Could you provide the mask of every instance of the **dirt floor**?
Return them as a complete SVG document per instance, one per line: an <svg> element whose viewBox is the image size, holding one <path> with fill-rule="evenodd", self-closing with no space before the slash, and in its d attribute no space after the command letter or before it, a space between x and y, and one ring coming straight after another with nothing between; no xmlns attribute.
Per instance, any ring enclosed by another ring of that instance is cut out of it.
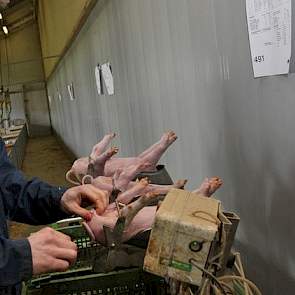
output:
<svg viewBox="0 0 295 295"><path fill-rule="evenodd" d="M53 136L44 137L29 139L27 144L25 156L22 169L27 178L37 177L53 185L68 186L68 185L65 179L65 173L71 166L72 162L68 156ZM10 231L10 237L14 239L27 237L30 233L40 229L40 227L32 226L11 222L9 227Z"/></svg>

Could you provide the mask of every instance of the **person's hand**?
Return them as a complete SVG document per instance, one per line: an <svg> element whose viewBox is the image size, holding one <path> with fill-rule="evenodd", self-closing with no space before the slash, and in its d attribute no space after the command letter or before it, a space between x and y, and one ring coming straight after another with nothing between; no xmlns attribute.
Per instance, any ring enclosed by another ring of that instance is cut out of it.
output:
<svg viewBox="0 0 295 295"><path fill-rule="evenodd" d="M101 190L90 184L86 184L79 186L73 187L67 190L64 194L61 199L61 203L62 209L69 213L77 214L86 220L91 219L91 213L87 210L81 207L82 203L86 201L95 207L97 214L102 214L105 210L109 203L109 194L105 191Z"/></svg>
<svg viewBox="0 0 295 295"><path fill-rule="evenodd" d="M77 255L77 248L76 243L72 242L70 237L64 234L47 227L37 232L30 235L28 239L31 247L33 270L33 275L36 275L44 273L59 271L65 271L75 262Z"/></svg>

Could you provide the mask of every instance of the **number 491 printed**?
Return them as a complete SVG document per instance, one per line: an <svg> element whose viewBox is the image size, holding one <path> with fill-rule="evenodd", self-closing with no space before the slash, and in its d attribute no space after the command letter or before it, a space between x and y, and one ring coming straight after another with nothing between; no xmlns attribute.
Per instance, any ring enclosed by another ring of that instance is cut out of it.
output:
<svg viewBox="0 0 295 295"><path fill-rule="evenodd" d="M259 63L263 62L264 60L264 55L259 55L261 56L255 56L254 58L254 62Z"/></svg>

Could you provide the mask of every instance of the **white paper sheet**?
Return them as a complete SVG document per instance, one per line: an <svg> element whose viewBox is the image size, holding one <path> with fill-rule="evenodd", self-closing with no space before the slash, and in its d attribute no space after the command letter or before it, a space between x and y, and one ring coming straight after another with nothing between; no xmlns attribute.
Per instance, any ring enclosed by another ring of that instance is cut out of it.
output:
<svg viewBox="0 0 295 295"><path fill-rule="evenodd" d="M248 27L251 53L253 68L255 77L267 76L281 74L285 74L289 73L290 60L291 56L291 0L246 0L246 4Z"/></svg>
<svg viewBox="0 0 295 295"><path fill-rule="evenodd" d="M105 84L108 95L113 95L114 93L114 82L112 73L110 65L110 63L106 63L101 66L101 70L104 82L105 82Z"/></svg>
<svg viewBox="0 0 295 295"><path fill-rule="evenodd" d="M100 66L101 65L97 65L95 68L95 74L96 82L97 92L99 96L100 94L101 96L102 92L101 90L102 90L101 86L102 88L101 81L101 76L100 71L101 73Z"/></svg>
<svg viewBox="0 0 295 295"><path fill-rule="evenodd" d="M67 87L70 99L72 102L75 98L74 91L74 86L72 82L71 84L67 85Z"/></svg>

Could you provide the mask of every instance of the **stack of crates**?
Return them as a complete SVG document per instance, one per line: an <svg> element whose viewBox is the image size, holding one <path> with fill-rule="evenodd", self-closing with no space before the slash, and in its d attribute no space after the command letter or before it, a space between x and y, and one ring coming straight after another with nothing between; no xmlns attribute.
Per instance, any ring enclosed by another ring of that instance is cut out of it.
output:
<svg viewBox="0 0 295 295"><path fill-rule="evenodd" d="M168 289L164 279L147 273L141 269L133 268L115 271L107 273L97 273L93 272L93 266L96 255L102 246L91 241L83 227L80 224L78 219L71 219L51 225L53 228L70 236L77 245L79 249L76 264L66 272L62 273L52 273L36 277L26 283L23 294L30 295L120 295L126 294L137 295L164 295L168 294Z"/></svg>

